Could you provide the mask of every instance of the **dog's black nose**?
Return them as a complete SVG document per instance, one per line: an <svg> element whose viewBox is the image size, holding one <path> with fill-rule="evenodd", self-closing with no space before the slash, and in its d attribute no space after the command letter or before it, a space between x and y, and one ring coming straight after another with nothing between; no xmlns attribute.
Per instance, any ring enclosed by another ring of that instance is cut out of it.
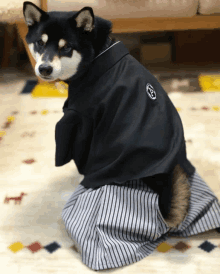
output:
<svg viewBox="0 0 220 274"><path fill-rule="evenodd" d="M52 67L44 64L41 64L39 67L39 71L41 75L46 76L48 76L52 73L53 69Z"/></svg>

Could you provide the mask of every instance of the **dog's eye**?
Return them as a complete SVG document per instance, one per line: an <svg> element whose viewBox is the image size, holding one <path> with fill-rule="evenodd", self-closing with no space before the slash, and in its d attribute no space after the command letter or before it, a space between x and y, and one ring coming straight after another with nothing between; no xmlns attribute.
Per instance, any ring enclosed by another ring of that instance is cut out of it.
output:
<svg viewBox="0 0 220 274"><path fill-rule="evenodd" d="M37 43L39 46L43 46L44 44L45 43L41 40L37 41Z"/></svg>
<svg viewBox="0 0 220 274"><path fill-rule="evenodd" d="M67 45L66 44L63 48L64 51L67 52L71 50L71 47Z"/></svg>

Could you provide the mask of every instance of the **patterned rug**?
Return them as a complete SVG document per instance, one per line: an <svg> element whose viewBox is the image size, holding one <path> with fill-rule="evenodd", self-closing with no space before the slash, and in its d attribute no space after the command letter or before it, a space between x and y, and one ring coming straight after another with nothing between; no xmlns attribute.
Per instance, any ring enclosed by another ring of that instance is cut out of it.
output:
<svg viewBox="0 0 220 274"><path fill-rule="evenodd" d="M25 92L21 92L25 87L26 83L22 81L16 84L4 86L0 86L0 90L4 88L14 89L14 92L0 94L0 107L1 111L0 128L0 175L1 192L0 196L2 201L0 228L1 268L9 273L19 273L23 272L38 273L88 273L92 271L84 265L65 229L61 214L64 205L74 190L83 178L78 172L73 161L62 167L55 167L55 140L54 135L55 125L62 116L62 108L65 98L33 98L30 92L34 89L33 85ZM159 76L162 85L168 85L165 89L179 113L183 122L188 156L190 160L220 200L220 133L219 129L220 119L220 97L218 92L203 93L199 87L198 77L182 84L170 78ZM171 273L191 271L190 273L219 273L220 265L220 234L215 230L187 238L179 238L173 237L160 245L152 255L134 264L119 269L102 270L109 273L113 271L119 272L154 273Z"/></svg>

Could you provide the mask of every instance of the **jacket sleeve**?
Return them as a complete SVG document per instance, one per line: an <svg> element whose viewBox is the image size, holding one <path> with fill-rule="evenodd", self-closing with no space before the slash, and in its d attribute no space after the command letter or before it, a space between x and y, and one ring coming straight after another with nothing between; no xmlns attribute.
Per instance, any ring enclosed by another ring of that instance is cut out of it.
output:
<svg viewBox="0 0 220 274"><path fill-rule="evenodd" d="M72 149L74 141L77 136L78 132L78 125L80 122L80 117L78 113L76 111L72 110L66 110L64 107L64 115L56 125L55 128L55 135L56 149L55 162L55 166L62 166L69 162L73 157L72 156Z"/></svg>

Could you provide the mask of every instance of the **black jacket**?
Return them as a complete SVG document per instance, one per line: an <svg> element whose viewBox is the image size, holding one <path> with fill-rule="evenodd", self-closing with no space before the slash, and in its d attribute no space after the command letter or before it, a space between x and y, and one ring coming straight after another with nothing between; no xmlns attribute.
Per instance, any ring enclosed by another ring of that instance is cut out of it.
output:
<svg viewBox="0 0 220 274"><path fill-rule="evenodd" d="M122 42L118 41L100 55L94 59L86 74L71 82L69 86L68 95L63 107L64 115L56 125L55 131L56 149L55 166L62 166L74 159L79 173L85 175L81 183L86 187L98 187L108 184L119 184L131 180L165 173L170 174L178 162L189 176L196 170L187 159L183 127L179 114L165 91L157 80L146 68L130 55L127 49Z"/></svg>

